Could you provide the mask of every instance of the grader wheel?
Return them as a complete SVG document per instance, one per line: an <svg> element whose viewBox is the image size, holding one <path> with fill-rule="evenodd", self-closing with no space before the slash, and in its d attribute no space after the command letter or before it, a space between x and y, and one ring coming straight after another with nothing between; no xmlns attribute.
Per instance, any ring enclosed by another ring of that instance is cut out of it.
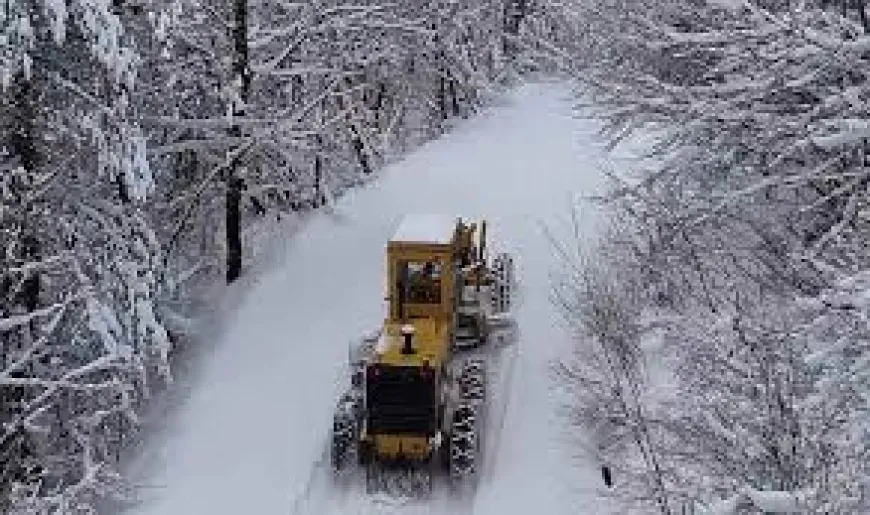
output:
<svg viewBox="0 0 870 515"><path fill-rule="evenodd" d="M493 257L492 267L493 281L491 295L491 306L493 313L506 313L510 311L512 305L514 278L514 264L513 259L509 254L501 253Z"/></svg>
<svg viewBox="0 0 870 515"><path fill-rule="evenodd" d="M358 404L359 400L349 391L343 396L339 402L334 415L330 453L333 470L339 472L345 469L356 451L355 444L358 426L357 421Z"/></svg>
<svg viewBox="0 0 870 515"><path fill-rule="evenodd" d="M480 455L480 439L479 430L486 397L486 375L485 362L480 359L469 359L463 364L458 380L461 400L453 415L450 443L450 476L456 482L461 482L476 473L477 467L477 461Z"/></svg>

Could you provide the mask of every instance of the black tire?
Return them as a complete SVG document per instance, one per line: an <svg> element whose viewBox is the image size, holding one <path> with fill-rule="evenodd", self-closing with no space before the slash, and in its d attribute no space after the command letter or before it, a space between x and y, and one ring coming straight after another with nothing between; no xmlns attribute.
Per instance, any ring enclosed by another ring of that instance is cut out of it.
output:
<svg viewBox="0 0 870 515"><path fill-rule="evenodd" d="M486 395L486 370L484 361L479 359L470 359L464 363L459 380L460 393L462 400L474 403L484 403Z"/></svg>
<svg viewBox="0 0 870 515"><path fill-rule="evenodd" d="M331 443L331 461L333 470L337 472L346 468L356 448L358 411L358 399L349 391L342 397L337 406L333 419L333 423Z"/></svg>
<svg viewBox="0 0 870 515"><path fill-rule="evenodd" d="M513 259L509 254L501 253L493 257L492 267L494 275L492 301L492 307L495 313L507 312L511 309L513 299L514 265Z"/></svg>
<svg viewBox="0 0 870 515"><path fill-rule="evenodd" d="M468 476L474 474L478 450L477 427L477 409L473 404L463 403L457 407L453 417L449 447L449 470L451 478L454 482L461 482Z"/></svg>
<svg viewBox="0 0 870 515"><path fill-rule="evenodd" d="M440 468L441 472L448 473L450 472L450 445L449 441L442 443L442 445L438 451L438 465Z"/></svg>
<svg viewBox="0 0 870 515"><path fill-rule="evenodd" d="M368 466L372 460L372 451L371 446L367 443L369 442L359 441L357 449L358 464L364 467Z"/></svg>
<svg viewBox="0 0 870 515"><path fill-rule="evenodd" d="M332 466L334 471L342 471L346 466L351 453L354 436L354 428L353 420L341 415L337 415L334 420L333 427L331 451L331 458Z"/></svg>

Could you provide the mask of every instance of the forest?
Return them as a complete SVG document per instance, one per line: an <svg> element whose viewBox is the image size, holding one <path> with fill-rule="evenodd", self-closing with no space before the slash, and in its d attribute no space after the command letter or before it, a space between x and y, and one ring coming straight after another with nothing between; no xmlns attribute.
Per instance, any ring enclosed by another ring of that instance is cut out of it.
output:
<svg viewBox="0 0 870 515"><path fill-rule="evenodd" d="M552 34L558 21L539 5L501 1L413 2L238 0L200 2L167 0L10 0L0 7L0 250L0 512L83 513L130 490L117 466L136 434L148 402L172 385L173 367L191 341L190 322L218 285L238 281L263 241L261 227L329 205L344 192L367 182L386 163L450 128L452 121L471 116L495 88L534 68L537 34Z"/></svg>
<svg viewBox="0 0 870 515"><path fill-rule="evenodd" d="M580 30L559 59L582 83L582 109L603 122L612 146L641 137L653 142L633 169L608 170L612 186L602 200L612 214L609 230L599 247L565 238L553 243L565 266L555 289L556 304L577 333L576 354L555 366L556 375L571 386L576 401L570 419L596 436L593 448L612 469L616 496L629 513L862 513L867 511L868 415L868 228L868 55L870 39L865 2L846 0L665 0L648 10L620 0L576 1L567 12Z"/></svg>
<svg viewBox="0 0 870 515"><path fill-rule="evenodd" d="M6 0L0 14L0 511L15 513L95 513L100 502L130 494L119 467L151 400L173 386L173 370L194 338L189 326L218 287L243 278L269 223L327 208L341 195L372 180L380 168L476 113L498 91L525 77L548 75L575 85L577 113L598 121L612 149L639 137L653 143L631 168L606 170L611 188L596 201L607 208L610 223L598 243L553 235L553 251L562 260L553 285L553 302L575 335L575 353L552 365L553 379L573 393L568 421L613 475L612 496L626 513L727 513L757 507L815 513L867 512L870 281L868 168L870 24L864 0L660 0L652 6L624 0L413 0L388 4L365 0L210 0Z"/></svg>

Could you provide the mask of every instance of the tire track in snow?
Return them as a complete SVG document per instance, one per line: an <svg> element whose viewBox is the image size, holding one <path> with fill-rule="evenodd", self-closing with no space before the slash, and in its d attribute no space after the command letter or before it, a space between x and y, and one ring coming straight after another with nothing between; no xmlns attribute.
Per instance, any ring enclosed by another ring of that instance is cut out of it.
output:
<svg viewBox="0 0 870 515"><path fill-rule="evenodd" d="M455 132L403 159L383 182L374 187L355 190L342 199L339 214L348 213L347 225L319 214L279 253L278 269L254 285L221 338L223 342L200 376L202 386L179 418L180 434L156 445L154 452L166 453L168 462L146 479L166 486L148 506L133 510L134 515L241 514L431 514L533 511L568 513L576 505L548 494L553 485L545 480L565 465L531 443L549 432L548 421L541 419L546 399L540 378L524 374L538 374L538 353L553 351L552 331L544 317L547 305L532 293L547 286L543 273L520 279L526 288L521 327L525 339L503 355L501 375L507 390L493 393L491 417L480 473L483 478L473 494L449 501L440 491L429 505L388 502L365 495L365 487L334 485L327 451L330 423L325 422L335 400L332 372L342 358L337 339L363 328L363 321L381 316L373 302L383 291L379 276L358 270L378 270L383 264L382 243L396 217L409 211L477 213L492 221L493 241L512 242L514 257L528 262L528 273L545 264L540 235L523 231L530 218L555 217L553 199L572 189L590 193L598 175L591 126L582 130L584 161L577 160L576 124L563 101L568 92L548 86L531 86L515 93L488 117L471 120ZM295 342L300 340L307 352L302 360ZM427 184L427 195L419 196L419 184ZM480 188L456 188L471 181Z"/></svg>
<svg viewBox="0 0 870 515"><path fill-rule="evenodd" d="M329 457L329 440L328 437L324 440L322 455L312 465L309 475L304 484L292 498L290 515L299 515L307 512L301 511L314 498L313 493L315 487L323 473L325 468L328 464Z"/></svg>
<svg viewBox="0 0 870 515"><path fill-rule="evenodd" d="M514 374L523 339L522 330L517 324L516 314L520 311L524 301L523 289L518 287L521 281L515 278L522 273L518 266L514 271L515 277L512 287L513 295L511 310L511 323L509 327L510 332L507 336L510 340L501 350L496 361L499 383L497 391L503 399L499 403L499 414L497 427L493 429L492 419L488 416L486 437L488 442L484 447L484 468L485 474L481 475L490 483L494 474L508 411L513 391ZM478 480L478 486L475 490L474 500L476 500L480 485ZM488 414L492 412L493 402L487 406ZM474 513L473 502L468 513ZM516 261L516 255L513 251L511 254ZM503 363L506 359L507 363Z"/></svg>
<svg viewBox="0 0 870 515"><path fill-rule="evenodd" d="M491 480L495 470L495 466L498 456L498 451L501 445L501 436L505 427L506 417L512 396L513 376L521 342L520 333L517 332L516 341L508 344L508 348L502 349L508 356L501 356L498 373L500 386L496 391L502 399L496 403L499 409L496 427L493 427L493 419L488 416L486 438L487 442L484 447L484 465L482 479ZM487 408L490 415L494 406L492 402ZM505 359L508 363L500 363Z"/></svg>

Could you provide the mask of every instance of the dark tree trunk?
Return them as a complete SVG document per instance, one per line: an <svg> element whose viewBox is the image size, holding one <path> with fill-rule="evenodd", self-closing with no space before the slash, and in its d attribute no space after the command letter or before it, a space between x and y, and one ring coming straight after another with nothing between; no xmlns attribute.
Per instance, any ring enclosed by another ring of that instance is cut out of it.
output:
<svg viewBox="0 0 870 515"><path fill-rule="evenodd" d="M241 275L242 259L241 224L241 198L242 180L238 177L234 175L228 178L225 202L226 204L226 228L227 262L226 277L227 283L232 283Z"/></svg>
<svg viewBox="0 0 870 515"><path fill-rule="evenodd" d="M603 481L606 487L610 488L613 486L612 475L610 467L606 465L601 465L601 469Z"/></svg>
<svg viewBox="0 0 870 515"><path fill-rule="evenodd" d="M33 83L19 74L14 81L12 98L14 103L10 139L10 146L19 159L21 164L28 174L33 174L38 166L38 156L35 141L35 119L36 115L35 102L35 89Z"/></svg>
<svg viewBox="0 0 870 515"><path fill-rule="evenodd" d="M858 12L861 23L865 34L870 32L870 20L869 22L866 10L866 0L853 0L854 5Z"/></svg>
<svg viewBox="0 0 870 515"><path fill-rule="evenodd" d="M318 208L325 204L325 197L323 189L323 176L322 178L323 170L323 166L321 154L322 144L322 139L319 134L316 137L316 150L314 162L315 197L314 202L314 209Z"/></svg>
<svg viewBox="0 0 870 515"><path fill-rule="evenodd" d="M38 230L42 229L37 208L28 202L35 175L43 164L38 145L41 118L38 105L42 83L38 76L27 79L19 73L13 80L10 93L8 134L6 143L25 172L12 181L13 202L17 204L19 218L12 223L20 225L21 232L18 251L11 255L3 256L0 248L1 264L6 265L9 259L24 264L38 260L43 252ZM40 273L33 271L23 277L15 292L16 277L12 274L0 274L0 299L2 311L22 311L29 313L39 309L42 285ZM24 431L18 431L13 435L0 441L0 499L10 480L27 480L23 464L36 455L27 444L28 437ZM27 397L26 388L17 386L0 387L0 425L19 414L23 403ZM0 343L0 365L5 366L11 354L24 350L37 330L36 321L14 333L5 333L6 340Z"/></svg>
<svg viewBox="0 0 870 515"><path fill-rule="evenodd" d="M370 175L373 171L367 155L365 151L365 146L356 127L352 123L349 127L352 135L352 145L353 147L362 171L364 175Z"/></svg>
<svg viewBox="0 0 870 515"><path fill-rule="evenodd" d="M452 115L455 117L460 115L460 109L459 100L457 94L457 82L451 78L448 83L449 90L449 94L451 99L452 107Z"/></svg>
<svg viewBox="0 0 870 515"><path fill-rule="evenodd" d="M372 166L359 130L348 113L348 129L351 135L351 145L355 153L361 169L364 175L370 175L373 171ZM347 107L342 96L337 96L339 108L344 111ZM351 79L347 78L345 83L349 91L353 87L353 83Z"/></svg>
<svg viewBox="0 0 870 515"><path fill-rule="evenodd" d="M36 123L38 114L36 105L38 86L31 80L25 79L23 75L18 75L15 81L13 100L14 104L10 146L12 150L18 157L25 173L21 180L26 182L12 185L18 192L21 200L22 232L19 258L25 263L39 259L41 252L40 241L36 233L40 224L31 218L35 210L33 205L24 205L34 177L40 165L40 158L36 143L38 139ZM34 311L39 307L40 287L40 278L38 272L32 272L24 280L16 302L28 312ZM31 331L36 330L31 323Z"/></svg>
<svg viewBox="0 0 870 515"><path fill-rule="evenodd" d="M376 115L376 119L380 128L382 120L383 113L382 112L387 91L386 90L386 83L382 82L379 85L377 94L375 98L374 108Z"/></svg>
<svg viewBox="0 0 870 515"><path fill-rule="evenodd" d="M449 118L448 107L448 92L447 67L445 61L445 56L443 51L439 50L437 55L439 76L439 81L438 102L441 120L442 123Z"/></svg>
<svg viewBox="0 0 870 515"><path fill-rule="evenodd" d="M241 275L242 263L241 219L241 197L243 185L243 181L239 173L241 156L236 156L226 175L226 196L225 200L226 218L226 277L227 283L232 283ZM235 104L233 108L233 117L238 118L245 117L251 80L248 55L247 12L247 0L234 0L234 26L233 30L234 62L233 70L235 78L240 82L239 100L240 104ZM241 125L236 125L230 130L233 136L240 137L244 134Z"/></svg>
<svg viewBox="0 0 870 515"><path fill-rule="evenodd" d="M302 98L304 85L304 78L300 75L296 75L291 78L291 99L295 106L300 103Z"/></svg>
<svg viewBox="0 0 870 515"><path fill-rule="evenodd" d="M515 40L519 35L521 24L526 15L527 6L525 0L505 0L504 17L503 28L504 26L503 50L508 59L513 59L516 57L517 49Z"/></svg>

